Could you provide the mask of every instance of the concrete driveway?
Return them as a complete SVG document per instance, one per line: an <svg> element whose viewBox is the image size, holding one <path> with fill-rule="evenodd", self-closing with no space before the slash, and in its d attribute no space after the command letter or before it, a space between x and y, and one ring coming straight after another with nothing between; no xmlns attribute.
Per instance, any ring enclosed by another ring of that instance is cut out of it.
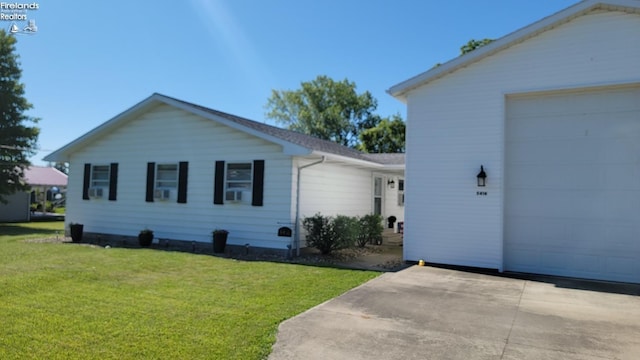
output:
<svg viewBox="0 0 640 360"><path fill-rule="evenodd" d="M270 359L564 359L640 359L640 286L577 281L550 277L528 280L429 267L414 266L396 273L387 273L361 286L282 323Z"/></svg>

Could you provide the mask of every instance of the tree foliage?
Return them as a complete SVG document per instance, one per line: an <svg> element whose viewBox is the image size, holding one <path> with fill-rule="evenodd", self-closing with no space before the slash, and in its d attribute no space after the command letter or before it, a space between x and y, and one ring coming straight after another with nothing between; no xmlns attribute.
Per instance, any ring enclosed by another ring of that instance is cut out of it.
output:
<svg viewBox="0 0 640 360"><path fill-rule="evenodd" d="M380 120L377 126L363 130L360 134L360 143L358 147L359 150L370 153L404 153L405 149L405 133L406 125L398 113L389 118L384 118Z"/></svg>
<svg viewBox="0 0 640 360"><path fill-rule="evenodd" d="M461 47L460 50L461 55L463 55L483 46L484 46L494 41L494 39L484 38L486 39L478 40L472 39L466 44Z"/></svg>
<svg viewBox="0 0 640 360"><path fill-rule="evenodd" d="M0 30L0 202L6 202L5 196L27 189L27 185L23 181L24 169L30 165L28 158L35 153L39 131L37 127L28 125L38 122L36 118L26 115L26 111L33 107L24 96L24 84L20 83L21 71L15 46L16 40L14 36L7 34L4 30Z"/></svg>
<svg viewBox="0 0 640 360"><path fill-rule="evenodd" d="M69 168L69 164L65 162L56 162L52 164L54 165L49 165L60 171L64 173L64 174L68 174Z"/></svg>
<svg viewBox="0 0 640 360"><path fill-rule="evenodd" d="M377 127L383 118L374 113L377 107L377 100L367 91L359 94L356 90L356 84L348 80L336 81L326 76L319 76L314 80L301 83L301 87L296 90L272 90L272 94L265 106L267 110L266 117L272 119L290 129L322 139L332 141L350 147L357 148L361 141L360 135L363 131Z"/></svg>

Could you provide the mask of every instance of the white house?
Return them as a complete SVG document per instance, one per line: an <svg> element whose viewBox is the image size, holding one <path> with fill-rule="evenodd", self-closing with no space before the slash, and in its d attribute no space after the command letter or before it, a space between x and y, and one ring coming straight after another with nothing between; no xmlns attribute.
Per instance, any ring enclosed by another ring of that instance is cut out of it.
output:
<svg viewBox="0 0 640 360"><path fill-rule="evenodd" d="M591 1L586 0L499 39L492 43L391 87L388 92L407 104L407 185L411 196L406 201L405 259L513 271L640 283L640 0ZM487 175L485 187L478 187L476 177L482 165Z"/></svg>
<svg viewBox="0 0 640 360"><path fill-rule="evenodd" d="M230 230L228 244L286 251L290 248L295 251L304 246L295 221L319 212L326 215L342 214L351 216L378 213L385 217L393 215L401 222L404 218L403 193L404 173L404 154L366 154L331 142L224 113L159 94L153 95L46 157L46 161L70 162L66 221L84 224L84 233L135 236L144 228L152 229L158 239L210 242L213 229L221 228Z"/></svg>

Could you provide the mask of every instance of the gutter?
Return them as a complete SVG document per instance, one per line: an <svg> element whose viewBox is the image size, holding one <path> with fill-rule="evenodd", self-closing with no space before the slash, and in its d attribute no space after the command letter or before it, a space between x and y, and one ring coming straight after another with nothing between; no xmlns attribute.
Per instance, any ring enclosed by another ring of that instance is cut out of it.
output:
<svg viewBox="0 0 640 360"><path fill-rule="evenodd" d="M325 162L327 158L323 155L320 160L315 162L298 167L297 175L296 190L296 202L295 225L295 236L293 240L293 244L291 246L296 252L296 256L300 256L300 197L301 177L301 173L303 169L317 165Z"/></svg>

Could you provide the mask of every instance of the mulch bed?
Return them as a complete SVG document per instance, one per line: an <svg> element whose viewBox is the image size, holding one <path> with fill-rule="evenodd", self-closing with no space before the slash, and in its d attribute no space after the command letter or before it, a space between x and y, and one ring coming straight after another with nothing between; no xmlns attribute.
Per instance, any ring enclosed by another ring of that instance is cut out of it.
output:
<svg viewBox="0 0 640 360"><path fill-rule="evenodd" d="M240 252L219 254L199 251L197 253L210 255L238 260L249 261L268 261L308 265L335 266L350 268L349 263L365 256L379 254L384 251L384 247L375 245L367 245L364 247L356 247L336 251L328 255L324 255L314 249L305 249L300 255L289 258L285 255L254 252L244 253ZM59 236L54 237L24 240L28 243L70 243L78 245L107 248L114 247L122 247L117 245L89 243L85 242L79 243L73 243L70 237ZM381 271L392 270L396 270L406 266L402 259L393 259L380 264L371 265L372 269ZM159 246L152 246L151 249L170 251L175 251L176 249ZM132 244L128 247L138 248L139 246Z"/></svg>

